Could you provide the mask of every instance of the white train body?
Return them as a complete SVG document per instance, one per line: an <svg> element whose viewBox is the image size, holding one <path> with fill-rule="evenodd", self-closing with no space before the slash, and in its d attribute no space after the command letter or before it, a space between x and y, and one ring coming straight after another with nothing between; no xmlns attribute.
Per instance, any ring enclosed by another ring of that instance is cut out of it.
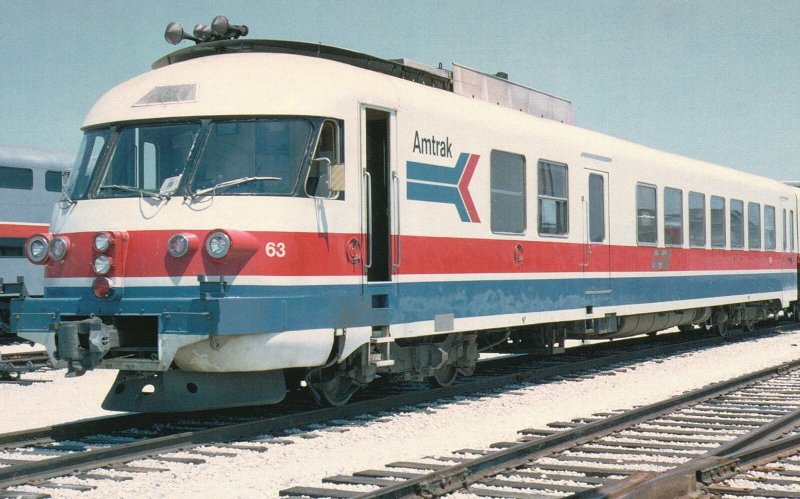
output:
<svg viewBox="0 0 800 499"><path fill-rule="evenodd" d="M47 257L45 298L15 301L15 330L23 337L46 345L54 363L72 369L110 368L124 371L107 401L108 407L160 410L276 402L284 397L286 374L298 372L333 404L348 399L352 389L383 373L450 380L455 371L471 372L478 350L492 347L559 350L565 338L612 337L656 331L671 326L745 324L796 305L798 293L797 189L761 177L656 150L450 91L448 77L340 50L294 43L237 40L203 44L166 56L155 69L109 90L88 113L82 166L71 175L70 200L56 208L45 243L66 239L66 254ZM432 87L386 73L393 70L434 80ZM252 384L240 397L225 392L225 383ZM228 236L229 254L218 258L209 253ZM109 249L99 249L94 240L99 233L112 240ZM187 255L173 256L168 250L170 245L188 245ZM110 257L110 269L98 273L98 256ZM142 397L143 386L157 396Z"/></svg>

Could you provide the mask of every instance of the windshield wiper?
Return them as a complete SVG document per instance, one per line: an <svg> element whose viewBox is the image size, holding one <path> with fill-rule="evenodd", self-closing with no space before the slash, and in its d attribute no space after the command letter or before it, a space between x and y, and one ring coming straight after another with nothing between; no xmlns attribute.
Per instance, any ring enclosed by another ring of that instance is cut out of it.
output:
<svg viewBox="0 0 800 499"><path fill-rule="evenodd" d="M154 197L160 200L165 197L159 193L147 190L140 188L130 186L115 184L111 184L109 185L104 185L100 186L100 189L109 189L136 193L141 196Z"/></svg>
<svg viewBox="0 0 800 499"><path fill-rule="evenodd" d="M249 177L246 177L225 181L208 188L201 189L195 192L191 198L195 198L216 190L256 181L279 181L283 178L268 176L253 176Z"/></svg>

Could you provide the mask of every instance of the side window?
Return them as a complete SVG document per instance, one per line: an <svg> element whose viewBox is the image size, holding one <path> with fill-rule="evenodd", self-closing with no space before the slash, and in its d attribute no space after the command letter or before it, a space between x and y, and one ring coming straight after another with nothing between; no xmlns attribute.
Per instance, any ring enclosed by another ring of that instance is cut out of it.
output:
<svg viewBox="0 0 800 499"><path fill-rule="evenodd" d="M311 163L306 181L305 191L308 196L316 196L329 197L333 193L334 199L344 199L344 181L343 176L344 170L340 168L336 169L332 167L341 163L341 136L339 124L330 120L325 120L320 129L315 152ZM336 196L336 191L340 192Z"/></svg>
<svg viewBox="0 0 800 499"><path fill-rule="evenodd" d="M525 158L521 155L500 151L491 151L491 158L490 186L491 194L491 228L493 232L498 233L521 234L525 232L526 222L525 214L526 210L525 193Z"/></svg>
<svg viewBox="0 0 800 499"><path fill-rule="evenodd" d="M603 176L594 173L589 175L589 238L590 242L603 242L605 239L605 197L604 180Z"/></svg>
<svg viewBox="0 0 800 499"><path fill-rule="evenodd" d="M538 233L544 235L567 235L569 226L568 213L568 188L567 165L540 160L538 164L538 206L539 210L538 221Z"/></svg>
<svg viewBox="0 0 800 499"><path fill-rule="evenodd" d="M26 168L19 168L0 166L0 188L28 190L32 190L33 186L33 170Z"/></svg>
<svg viewBox="0 0 800 499"><path fill-rule="evenodd" d="M732 199L730 203L730 234L731 248L735 248L739 249L744 248L744 208L743 201L735 199Z"/></svg>
<svg viewBox="0 0 800 499"><path fill-rule="evenodd" d="M50 192L62 192L62 172L58 171L45 171L45 189Z"/></svg>
<svg viewBox="0 0 800 499"><path fill-rule="evenodd" d="M750 202L752 203L748 203L748 249L761 249L761 208L759 204Z"/></svg>
<svg viewBox="0 0 800 499"><path fill-rule="evenodd" d="M725 248L727 243L726 236L725 198L717 196L711 196L710 201L711 245L714 248Z"/></svg>
<svg viewBox="0 0 800 499"><path fill-rule="evenodd" d="M776 226L775 207L768 205L764 205L764 244L765 250L775 250L777 245L776 236Z"/></svg>
<svg viewBox="0 0 800 499"><path fill-rule="evenodd" d="M705 195L700 193L689 192L689 240L690 246L697 247L706 247L706 218Z"/></svg>
<svg viewBox="0 0 800 499"><path fill-rule="evenodd" d="M24 247L26 240L25 238L7 237L0 237L0 258L9 257L24 257Z"/></svg>
<svg viewBox="0 0 800 499"><path fill-rule="evenodd" d="M683 206L682 191L677 189L666 187L664 191L664 239L665 245L678 246L683 245Z"/></svg>
<svg viewBox="0 0 800 499"><path fill-rule="evenodd" d="M653 186L638 184L636 196L637 210L637 242L640 244L657 244L657 219L656 188Z"/></svg>

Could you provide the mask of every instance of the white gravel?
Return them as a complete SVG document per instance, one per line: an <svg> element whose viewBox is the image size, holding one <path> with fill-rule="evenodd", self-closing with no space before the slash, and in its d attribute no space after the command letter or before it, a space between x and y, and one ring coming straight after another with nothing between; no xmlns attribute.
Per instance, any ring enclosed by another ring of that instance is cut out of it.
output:
<svg viewBox="0 0 800 499"><path fill-rule="evenodd" d="M146 460L131 464L170 469L161 473L135 474L134 479L123 482L93 481L97 488L91 492L46 491L56 497L104 498L253 497L278 497L279 490L297 485L326 487L320 481L323 477L374 468L399 460L418 461L427 456L440 456L461 448L486 448L494 442L517 440L519 429L544 428L548 422L560 421L647 404L739 374L750 372L797 358L800 353L800 334L799 330L759 340L729 344L697 353L679 355L666 360L642 363L624 371L588 379L562 380L544 384L519 386L514 392L474 399L452 401L442 405L382 416L378 419L344 425L337 431L322 429L280 437L294 442L290 445L262 442L267 452L236 450L236 457L204 457L207 463L197 465ZM27 379L54 379L52 383L23 386L0 384L0 397L4 409L0 415L0 433L107 414L99 406L114 377L115 372L93 371L80 378L63 379L63 371L23 375ZM199 457L188 452L175 455ZM74 479L60 479L65 483L75 483ZM38 490L20 486L20 490Z"/></svg>

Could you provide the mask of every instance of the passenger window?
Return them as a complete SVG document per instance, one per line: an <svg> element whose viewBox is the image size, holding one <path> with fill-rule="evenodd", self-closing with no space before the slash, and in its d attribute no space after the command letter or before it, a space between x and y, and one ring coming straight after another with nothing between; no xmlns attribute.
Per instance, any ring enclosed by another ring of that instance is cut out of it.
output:
<svg viewBox="0 0 800 499"><path fill-rule="evenodd" d="M739 249L744 248L744 208L743 201L734 199L732 199L730 203L730 232L731 248L735 248Z"/></svg>
<svg viewBox="0 0 800 499"><path fill-rule="evenodd" d="M750 202L752 203L748 203L748 249L761 249L761 208L759 204Z"/></svg>
<svg viewBox="0 0 800 499"><path fill-rule="evenodd" d="M776 227L775 210L774 206L764 205L764 244L765 250L776 250Z"/></svg>
<svg viewBox="0 0 800 499"><path fill-rule="evenodd" d="M491 230L496 233L521 234L525 232L526 222L525 213L526 209L525 192L525 158L521 155L500 151L492 151L490 160L491 220Z"/></svg>
<svg viewBox="0 0 800 499"><path fill-rule="evenodd" d="M62 171L46 171L45 176L45 187L46 191L53 192L62 192Z"/></svg>
<svg viewBox="0 0 800 499"><path fill-rule="evenodd" d="M637 203L637 242L640 244L657 244L657 219L656 188L652 186L638 184L637 189L636 201Z"/></svg>
<svg viewBox="0 0 800 499"><path fill-rule="evenodd" d="M604 178L598 174L589 174L589 238L590 242L603 242L605 239L605 201Z"/></svg>
<svg viewBox="0 0 800 499"><path fill-rule="evenodd" d="M727 243L726 238L725 202L724 197L715 196L711 196L710 201L711 244L712 248L725 248Z"/></svg>
<svg viewBox="0 0 800 499"><path fill-rule="evenodd" d="M695 247L706 247L706 220L705 195L700 193L689 192L689 218L690 246Z"/></svg>
<svg viewBox="0 0 800 499"><path fill-rule="evenodd" d="M0 258L11 257L24 257L24 247L26 240L25 238L7 237L0 237Z"/></svg>
<svg viewBox="0 0 800 499"><path fill-rule="evenodd" d="M568 235L569 222L568 217L568 186L567 165L541 160L538 163L538 206L539 210L538 223L538 231L540 235Z"/></svg>
<svg viewBox="0 0 800 499"><path fill-rule="evenodd" d="M33 186L33 170L26 168L20 168L0 166L0 188L27 190L32 190Z"/></svg>
<svg viewBox="0 0 800 499"><path fill-rule="evenodd" d="M682 191L677 189L667 187L664 191L664 240L666 245L679 246L683 246L683 216Z"/></svg>

